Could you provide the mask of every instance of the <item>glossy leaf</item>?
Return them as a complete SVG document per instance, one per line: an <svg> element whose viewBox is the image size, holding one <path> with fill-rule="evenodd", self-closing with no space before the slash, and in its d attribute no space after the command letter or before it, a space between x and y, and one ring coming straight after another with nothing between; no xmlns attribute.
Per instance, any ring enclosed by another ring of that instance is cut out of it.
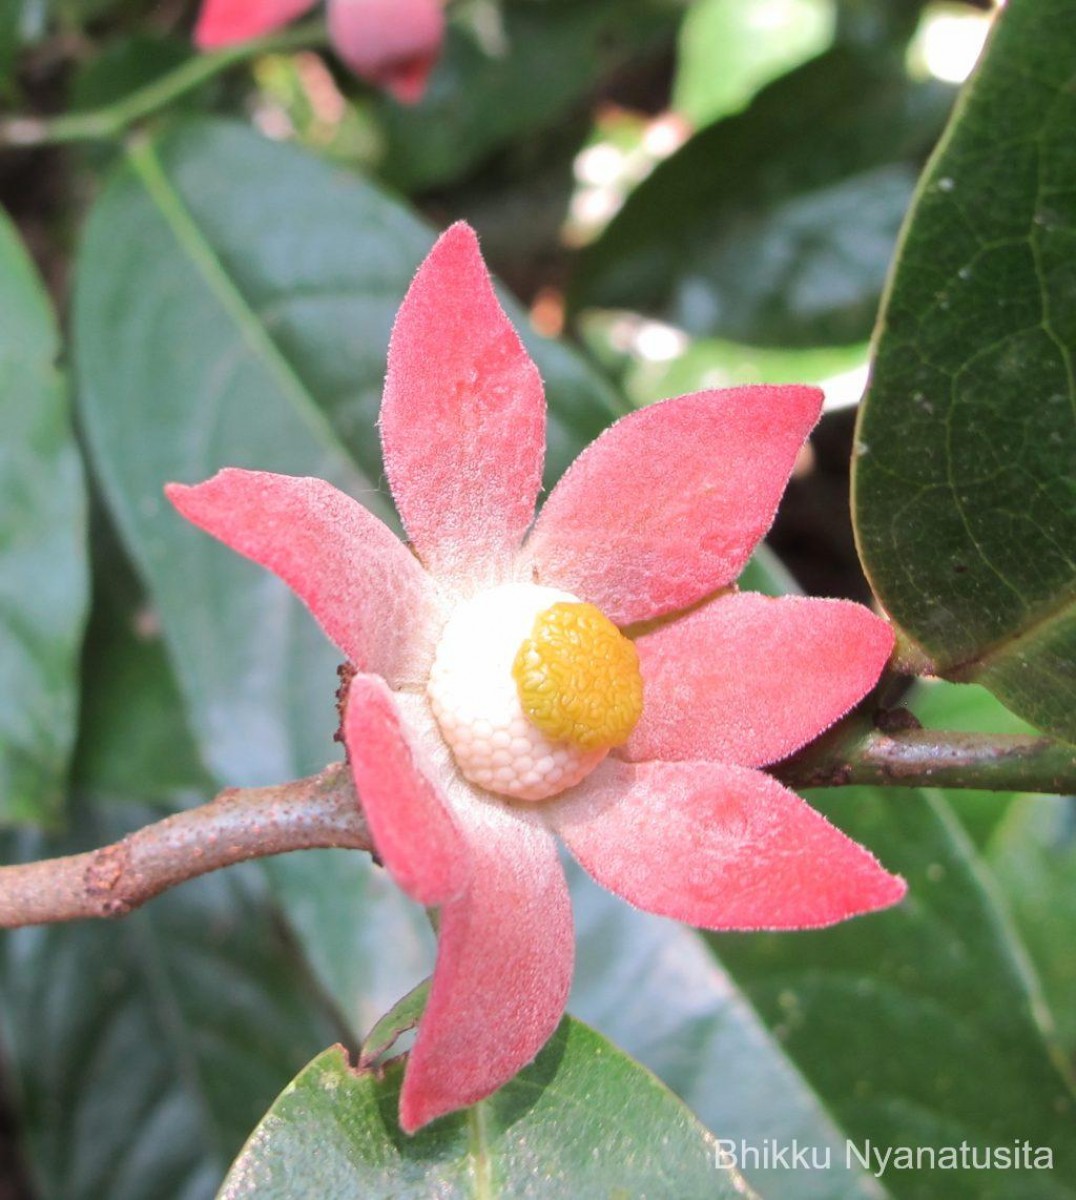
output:
<svg viewBox="0 0 1076 1200"><path fill-rule="evenodd" d="M41 1200L157 1200L208 1200L253 1123L300 1063L337 1034L291 947L282 936L257 867L210 875L156 900L121 923L95 922L7 931L0 946L0 1027L29 1170ZM76 836L61 843L25 836L18 842L18 857L40 857L99 845L160 814L130 802L121 815L82 809Z"/></svg>
<svg viewBox="0 0 1076 1200"><path fill-rule="evenodd" d="M22 1142L22 1157L39 1200L209 1200L235 1152L272 1097L303 1062L342 1031L282 926L259 867L252 864L202 878L170 892L119 922L94 921L6 931L0 937L0 1024L6 1087ZM102 554L83 682L84 725L74 768L80 787L72 812L73 828L61 838L27 833L2 839L0 857L6 862L77 852L104 844L160 817L179 800L194 804L206 800L206 779L186 729L177 687L120 555Z"/></svg>
<svg viewBox="0 0 1076 1200"><path fill-rule="evenodd" d="M863 562L884 605L940 673L985 684L1019 715L1058 735L1076 740L1076 572L1071 555L1076 533L1071 473L1076 447L1072 249L1076 229L1076 97L1072 85L1076 27L1066 0L1013 0L1001 14L984 59L925 178L904 238L880 328L871 388L859 426L855 472L856 518Z"/></svg>
<svg viewBox="0 0 1076 1200"><path fill-rule="evenodd" d="M725 1144L797 1144L818 1148L817 1168L791 1171L778 1164L753 1162L741 1166L747 1181L763 1195L789 1200L878 1200L884 1193L862 1168L845 1163L844 1135L827 1110L827 1102L812 1089L727 973L716 962L700 932L636 910L599 887L572 863L568 868L577 932L577 964L568 1009L648 1068L685 1101L698 1118Z"/></svg>
<svg viewBox="0 0 1076 1200"><path fill-rule="evenodd" d="M600 239L583 253L573 295L575 307L626 308L662 318L692 334L785 348L862 341L870 331L899 224L914 186L917 159L930 148L948 104L945 89L912 85L887 55L876 59L840 46L787 75L758 95L748 111L700 131L637 187Z"/></svg>
<svg viewBox="0 0 1076 1200"><path fill-rule="evenodd" d="M654 1078L586 1027L567 1019L532 1065L488 1100L462 1114L445 1118L410 1139L396 1129L394 1117L403 1070L398 1060L379 1073L354 1073L339 1047L325 1052L305 1069L273 1106L230 1171L219 1200L289 1200L331 1196L336 1200L404 1200L409 1197L549 1196L551 1186L564 1195L712 1200L748 1194L734 1175L717 1167L714 1140Z"/></svg>
<svg viewBox="0 0 1076 1200"><path fill-rule="evenodd" d="M0 213L0 516L0 822L48 821L58 816L62 803L68 759L75 732L78 656L88 591L82 468L70 424L63 384L55 365L60 345L49 301L12 224Z"/></svg>
<svg viewBox="0 0 1076 1200"><path fill-rule="evenodd" d="M1076 1101L1055 1041L1040 1021L1043 999L1005 913L997 905L981 861L941 798L923 793L843 789L809 798L852 836L870 846L909 882L908 898L897 908L823 931L745 937L708 935L710 942L848 1138L861 1149L868 1141L877 1147L1009 1146L1025 1141L1052 1151L1053 1170L946 1170L943 1193L954 1200L1035 1200L1076 1195ZM884 1172L883 1185L898 1200L937 1195L938 1174L913 1166Z"/></svg>

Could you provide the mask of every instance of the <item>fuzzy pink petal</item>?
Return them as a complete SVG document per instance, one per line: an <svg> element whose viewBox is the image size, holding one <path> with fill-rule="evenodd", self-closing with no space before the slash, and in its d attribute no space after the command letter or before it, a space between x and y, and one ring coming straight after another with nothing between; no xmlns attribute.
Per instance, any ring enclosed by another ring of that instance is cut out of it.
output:
<svg viewBox="0 0 1076 1200"><path fill-rule="evenodd" d="M389 350L388 371L380 419L386 472L403 521L422 561L436 573L494 581L506 574L533 514L544 454L545 408L540 375L496 299L472 229L459 222L444 233L418 271L396 319Z"/></svg>
<svg viewBox="0 0 1076 1200"><path fill-rule="evenodd" d="M799 386L757 386L696 393L658 403L619 420L580 455L543 505L527 548L541 582L568 589L600 607L616 624L625 625L684 608L734 580L770 524L801 445L818 418L822 400L820 390Z"/></svg>
<svg viewBox="0 0 1076 1200"><path fill-rule="evenodd" d="M441 904L459 895L469 882L472 866L471 851L435 781L435 768L423 756L420 742L409 735L389 688L379 676L355 675L350 687L343 725L344 736L356 788L380 858L399 886L422 905Z"/></svg>
<svg viewBox="0 0 1076 1200"><path fill-rule="evenodd" d="M907 890L903 880L886 872L869 852L836 829L797 796L761 772L719 763L628 763L610 758L552 809L550 819L579 862L599 883L640 908L709 929L794 929L824 926L898 902Z"/></svg>
<svg viewBox="0 0 1076 1200"><path fill-rule="evenodd" d="M635 640L644 679L644 712L623 754L630 759L715 760L756 767L772 763L800 748L851 709L875 684L893 648L891 626L862 606L851 602L798 597L773 598L748 593L723 596Z"/></svg>
<svg viewBox="0 0 1076 1200"><path fill-rule="evenodd" d="M328 21L331 39L338 54L358 76L388 90L401 103L412 104L420 101L433 66L440 53L444 35L444 14L441 0L329 0Z"/></svg>
<svg viewBox="0 0 1076 1200"><path fill-rule="evenodd" d="M283 25L313 7L317 0L205 0L200 11L194 34L195 44L203 49L212 49L261 36Z"/></svg>
<svg viewBox="0 0 1076 1200"><path fill-rule="evenodd" d="M574 938L567 888L552 836L537 814L515 809L457 787L452 796L455 814L465 826L474 858L472 881L467 891L441 908L438 955L429 1000L408 1062L400 1102L400 1123L410 1133L437 1117L484 1099L531 1061L555 1030L566 1005L573 964Z"/></svg>
<svg viewBox="0 0 1076 1200"><path fill-rule="evenodd" d="M364 507L323 480L226 468L204 483L193 486L168 484L165 493L183 516L241 554L272 570L303 600L327 635L358 669L384 674L393 683L419 680L432 654L430 616L433 604L428 576L396 536Z"/></svg>

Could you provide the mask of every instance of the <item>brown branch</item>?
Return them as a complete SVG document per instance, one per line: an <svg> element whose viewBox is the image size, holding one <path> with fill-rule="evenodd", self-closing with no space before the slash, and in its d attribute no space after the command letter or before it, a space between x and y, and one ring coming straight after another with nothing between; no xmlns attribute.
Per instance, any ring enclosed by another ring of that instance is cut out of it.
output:
<svg viewBox="0 0 1076 1200"><path fill-rule="evenodd" d="M111 845L77 855L0 868L0 928L95 917L122 917L162 892L189 879L245 860L302 849L345 848L372 851L371 837L346 767L336 763L314 776L273 787L225 790L208 804L176 814L144 828Z"/></svg>
<svg viewBox="0 0 1076 1200"><path fill-rule="evenodd" d="M103 848L77 855L0 868L0 928L80 919L124 916L161 892L195 877L241 861L303 849L344 848L374 852L370 833L346 765L337 763L314 776L273 787L226 790L208 804L171 816ZM1076 747L1041 737L945 733L898 727L890 718L889 733L869 726L859 716L834 728L827 736L770 770L778 778L796 788L857 784L952 787L1067 793L1076 790Z"/></svg>

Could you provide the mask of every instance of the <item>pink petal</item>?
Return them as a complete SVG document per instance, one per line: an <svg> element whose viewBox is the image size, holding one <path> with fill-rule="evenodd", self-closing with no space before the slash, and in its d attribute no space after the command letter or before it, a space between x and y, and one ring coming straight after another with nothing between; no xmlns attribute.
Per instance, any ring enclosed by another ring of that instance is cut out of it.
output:
<svg viewBox="0 0 1076 1200"><path fill-rule="evenodd" d="M628 763L610 758L550 810L550 818L578 861L598 882L640 908L709 929L793 929L823 926L898 902L907 890L903 880L886 872L869 852L833 827L804 801L761 772L719 763Z"/></svg>
<svg viewBox="0 0 1076 1200"><path fill-rule="evenodd" d="M454 812L466 829L475 861L470 889L441 908L438 956L430 996L407 1067L400 1102L400 1123L410 1133L435 1118L485 1098L530 1062L553 1033L565 1008L573 964L573 931L568 892L552 836L536 814L517 810L458 786L452 793Z"/></svg>
<svg viewBox="0 0 1076 1200"><path fill-rule="evenodd" d="M389 350L388 372L380 419L386 472L402 519L419 555L431 571L491 582L504 578L533 515L544 455L545 409L540 375L497 301L473 231L460 222L443 234L417 273L397 317Z"/></svg>
<svg viewBox="0 0 1076 1200"><path fill-rule="evenodd" d="M357 668L384 674L392 683L422 680L432 653L430 628L433 603L428 579L419 564L390 530L358 503L322 480L226 468L198 486L168 484L164 491L185 518L245 556L273 571L303 600L325 632Z"/></svg>
<svg viewBox="0 0 1076 1200"><path fill-rule="evenodd" d="M356 788L380 858L401 888L423 905L439 904L458 896L469 883L473 857L437 783L434 766L423 758L420 742L409 736L389 688L380 677L357 674L350 687L343 728Z"/></svg>
<svg viewBox="0 0 1076 1200"><path fill-rule="evenodd" d="M661 402L619 420L582 453L550 495L540 513L527 548L541 582L562 587L599 606L616 624L625 625L684 608L734 580L770 524L799 450L819 414L823 395L817 388L757 386L696 393Z"/></svg>
<svg viewBox="0 0 1076 1200"><path fill-rule="evenodd" d="M444 34L444 16L441 0L329 0L328 15L330 35L337 52L357 75L388 90L402 103L413 104L421 99L431 70L440 53Z"/></svg>
<svg viewBox="0 0 1076 1200"><path fill-rule="evenodd" d="M211 49L261 36L285 24L314 6L315 0L205 0L199 14L194 35L195 44L203 49Z"/></svg>
<svg viewBox="0 0 1076 1200"><path fill-rule="evenodd" d="M644 679L644 713L623 754L633 760L717 760L755 767L775 762L804 745L847 712L874 686L893 648L891 626L864 607L850 602L798 597L773 598L747 593L723 596L635 640Z"/></svg>

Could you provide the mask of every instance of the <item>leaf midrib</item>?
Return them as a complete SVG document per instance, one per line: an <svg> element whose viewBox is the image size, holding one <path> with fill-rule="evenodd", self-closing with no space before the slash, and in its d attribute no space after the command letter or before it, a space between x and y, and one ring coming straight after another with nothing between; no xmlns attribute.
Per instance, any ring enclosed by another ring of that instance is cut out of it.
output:
<svg viewBox="0 0 1076 1200"><path fill-rule="evenodd" d="M209 290L239 330L242 338L267 368L317 441L335 458L342 459L356 476L365 479L358 466L339 440L332 425L289 361L268 333L262 320L227 271L219 255L200 226L180 193L168 178L153 142L142 140L129 145L127 153L128 163L173 235L177 244L197 270Z"/></svg>

